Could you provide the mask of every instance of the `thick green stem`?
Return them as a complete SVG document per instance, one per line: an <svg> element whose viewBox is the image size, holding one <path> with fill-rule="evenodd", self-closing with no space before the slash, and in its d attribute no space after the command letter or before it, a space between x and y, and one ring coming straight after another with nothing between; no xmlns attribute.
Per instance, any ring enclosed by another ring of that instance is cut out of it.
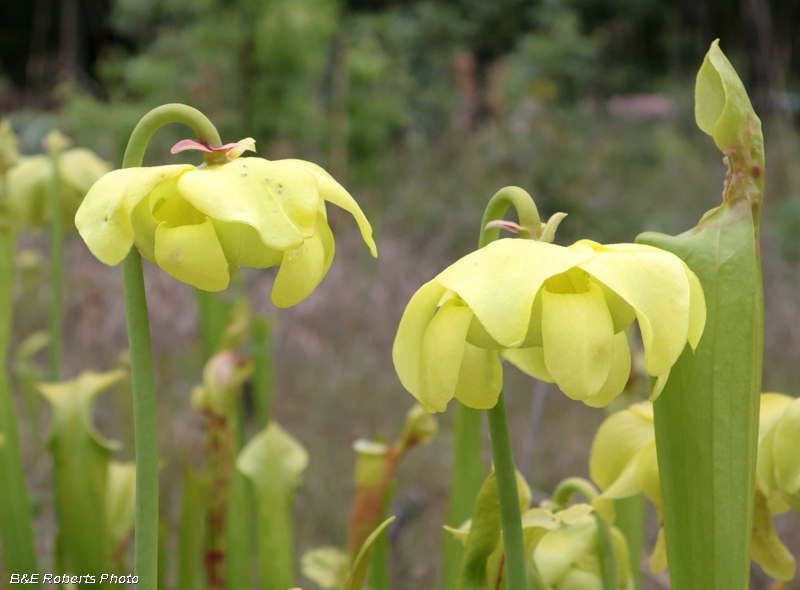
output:
<svg viewBox="0 0 800 590"><path fill-rule="evenodd" d="M159 527L159 467L157 413L150 334L145 291L140 254L134 246L123 262L123 279L129 343L131 358L131 374L133 393L136 475L136 496L134 562L134 572L139 578L139 586L146 590L155 590L157 586L158 537Z"/></svg>
<svg viewBox="0 0 800 590"><path fill-rule="evenodd" d="M50 381L57 382L61 380L62 321L63 248L64 237L60 169L60 140L54 137L50 144L49 149L53 170L53 176L50 191L50 270L50 304L49 314L50 350L49 356L50 372Z"/></svg>
<svg viewBox="0 0 800 590"><path fill-rule="evenodd" d="M495 457L495 468L498 472L498 485L506 488L500 492L506 554L506 568L509 578L508 589L525 588L524 542L523 542L518 498L510 503L510 499L518 497L515 470L511 450L504 399L501 392L499 404L489 412L490 426L493 420L503 422L492 427L492 444ZM448 524L453 527L459 527L469 516L483 481L483 469L479 458L481 450L481 421L480 412L459 404L457 409L454 448L454 466ZM487 206L482 221L479 243L479 249L499 238L499 228L486 228L489 222L502 219L511 205L517 210L521 237L540 238L542 226L538 211L533 200L527 192L517 187L505 187L494 195ZM445 547L445 588L449 590L454 588L463 551L452 539L447 539ZM511 479L501 484L497 455L498 451L510 466ZM495 439L503 431L508 442L501 452L497 449ZM506 529L512 530L510 538L506 538ZM513 522L506 522L506 513ZM515 562L516 558L522 559L520 565ZM496 435L494 427L501 429Z"/></svg>
<svg viewBox="0 0 800 590"><path fill-rule="evenodd" d="M134 246L123 262L123 279L128 329L133 394L136 467L136 494L134 572L139 578L139 587L145 590L156 590L158 575L158 545L159 533L158 510L159 495L158 472L159 466L157 417L151 344L145 291L140 254ZM130 138L123 161L123 168L141 166L148 142L159 127L174 122L185 124L193 130L201 142L214 146L221 145L218 132L207 118L196 109L181 104L167 104L152 110L139 121Z"/></svg>
<svg viewBox="0 0 800 590"><path fill-rule="evenodd" d="M484 467L481 459L482 435L482 415L480 410L467 407L459 402L456 408L451 485L447 522L448 526L458 528L472 516L473 507L484 480ZM447 533L444 539L444 589L451 590L455 588L464 551L464 545Z"/></svg>
<svg viewBox="0 0 800 590"><path fill-rule="evenodd" d="M499 496L505 554L506 586L507 590L526 590L526 569L524 543L518 490L506 408L502 392L496 405L488 411L493 456Z"/></svg>

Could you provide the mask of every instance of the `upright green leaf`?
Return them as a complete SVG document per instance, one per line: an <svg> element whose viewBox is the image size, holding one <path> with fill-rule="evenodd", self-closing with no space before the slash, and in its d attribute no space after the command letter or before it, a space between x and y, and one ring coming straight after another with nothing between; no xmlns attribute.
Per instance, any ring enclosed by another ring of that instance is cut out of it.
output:
<svg viewBox="0 0 800 590"><path fill-rule="evenodd" d="M246 445L238 457L236 464L238 470L249 479L253 487L257 513L257 538L261 586L263 590L286 590L294 585L294 568L292 522L292 509L294 492L299 483L300 475L308 465L308 454L300 443L273 421Z"/></svg>
<svg viewBox="0 0 800 590"><path fill-rule="evenodd" d="M0 449L0 540L5 570L12 574L36 573L38 568L33 541L31 506L26 487L24 472L20 451L17 421L6 364L12 324L12 291L14 271L14 248L16 232L10 226L0 210L0 437L6 442Z"/></svg>
<svg viewBox="0 0 800 590"><path fill-rule="evenodd" d="M184 468L181 515L179 531L178 562L178 579L177 586L178 590L201 590L204 586L202 557L203 551L203 541L205 537L205 514L206 510L205 501L205 485L201 477L187 464Z"/></svg>
<svg viewBox="0 0 800 590"><path fill-rule="evenodd" d="M349 577L344 587L344 590L361 590L365 580L367 571L372 554L375 542L384 530L386 530L396 517L392 516L387 519L380 525L375 530L365 541L355 559L352 566Z"/></svg>
<svg viewBox="0 0 800 590"><path fill-rule="evenodd" d="M658 460L664 504L668 563L673 589L742 590L748 588L759 404L763 349L763 294L759 240L759 221L763 198L764 154L761 124L734 69L714 41L697 76L696 117L699 127L713 137L729 169L723 192L723 204L704 215L698 226L676 237L649 233L638 237L639 242L663 248L681 257L699 278L707 300L707 320L704 333L694 355L688 346L673 368L663 392L654 405Z"/></svg>
<svg viewBox="0 0 800 590"><path fill-rule="evenodd" d="M59 383L39 384L39 390L51 406L51 422L48 447L53 455L60 545L63 565L69 573L79 575L94 574L99 581L101 574L109 572L106 503L110 454L117 447L98 433L92 422L92 408L95 397L125 377L122 370L105 373L84 371L75 379Z"/></svg>

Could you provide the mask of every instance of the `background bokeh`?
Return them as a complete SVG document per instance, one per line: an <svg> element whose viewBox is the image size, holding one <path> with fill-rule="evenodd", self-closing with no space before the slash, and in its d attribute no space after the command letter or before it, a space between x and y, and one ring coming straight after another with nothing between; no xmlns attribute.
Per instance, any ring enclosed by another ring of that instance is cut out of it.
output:
<svg viewBox="0 0 800 590"><path fill-rule="evenodd" d="M182 102L203 110L219 128L224 142L254 136L261 158L299 157L322 164L353 193L375 228L380 258L371 259L349 215L330 210L338 251L330 272L314 294L296 307L278 311L268 299L275 272L242 270L243 286L257 312L275 318L276 418L308 448L312 459L296 504L296 551L344 542L352 495L353 441L359 437L396 436L413 398L401 387L391 363L391 347L400 315L416 288L475 247L483 208L495 190L512 183L532 192L543 218L559 210L568 213L556 240L563 245L584 237L601 242L632 241L640 231L681 232L693 226L704 212L719 203L725 171L718 150L693 122L693 78L711 41L717 37L742 78L763 121L767 156L766 193L762 232L766 311L764 391L800 393L800 150L795 129L800 102L800 4L789 0L494 0L266 0L33 0L0 3L0 115L10 117L24 153L40 153L42 137L55 127L118 166L132 127L147 110L166 102ZM168 523L178 526L181 462L199 445L201 419L189 406L190 389L201 379L201 355L192 289L146 263L145 270L156 359L163 500ZM443 434L431 445L414 451L402 465L393 510L400 517L393 531L393 578L396 589L434 588L439 575L441 534L448 492L453 409L439 418ZM127 345L120 271L95 260L75 233L66 244L65 375L111 368ZM549 390L534 446L530 444L532 380L508 366L506 388L516 453L532 486L546 494L565 476L586 475L590 441L604 414ZM15 343L47 325L47 237L25 234L19 250L41 252L40 264L28 254L19 272L14 331ZM29 484L35 499L40 556L53 555L54 511L45 441L23 422L22 433ZM130 428L111 393L100 399L96 420L102 433L127 443L117 456L131 459ZM159 131L148 150L148 163L198 162L196 154L169 155L169 147L190 133L176 126ZM800 522L793 512L776 520L780 535L796 556L800 554ZM648 576L645 588L668 588L667 578ZM752 588L767 588L767 580L755 565ZM657 531L652 514L648 549Z"/></svg>

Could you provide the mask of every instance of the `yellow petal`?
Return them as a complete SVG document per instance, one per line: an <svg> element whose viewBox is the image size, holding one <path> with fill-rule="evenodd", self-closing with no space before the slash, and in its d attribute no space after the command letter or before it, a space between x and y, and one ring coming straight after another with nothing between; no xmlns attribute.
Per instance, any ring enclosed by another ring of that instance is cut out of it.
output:
<svg viewBox="0 0 800 590"><path fill-rule="evenodd" d="M434 279L422 286L414 295L409 302L400 321L393 346L392 355L396 372L403 386L420 401L420 356L424 334L436 311L438 302L446 292L445 288ZM426 410L431 410L429 405Z"/></svg>
<svg viewBox="0 0 800 590"><path fill-rule="evenodd" d="M601 282L595 280L602 290L614 324L614 332L618 333L624 330L636 319L636 314L634 308L612 290Z"/></svg>
<svg viewBox="0 0 800 590"><path fill-rule="evenodd" d="M769 498L778 488L776 478L774 456L774 443L777 424L782 417L786 408L795 400L791 396L777 393L763 393L760 398L759 425L756 470L756 484L759 490L764 496Z"/></svg>
<svg viewBox="0 0 800 590"><path fill-rule="evenodd" d="M272 301L277 307L285 308L297 304L310 295L324 277L326 269L326 261L325 242L322 237L320 232L307 239L299 249L284 252L283 260L272 290ZM327 223L322 220L323 225L327 228Z"/></svg>
<svg viewBox="0 0 800 590"><path fill-rule="evenodd" d="M615 335L614 340L614 351L610 370L606 380L599 392L595 395L585 400L584 403L592 407L604 407L614 400L624 389L629 379L631 371L631 356L627 336L623 330Z"/></svg>
<svg viewBox="0 0 800 590"><path fill-rule="evenodd" d="M469 407L479 409L488 409L495 406L502 388L503 376L501 362L497 351L475 347L467 342L464 346L462 361L455 392L455 396L460 402Z"/></svg>
<svg viewBox="0 0 800 590"><path fill-rule="evenodd" d="M102 262L109 265L116 265L125 258L134 242L134 231L131 221L132 214L137 205L160 183L193 168L189 165L171 165L151 168L127 168L110 172L97 181L88 192L76 214L75 223L78 230L91 252Z"/></svg>
<svg viewBox="0 0 800 590"><path fill-rule="evenodd" d="M210 218L203 223L194 225L185 225L172 228L163 222L156 228L154 253L157 262L166 272L181 281L207 291L221 291L228 287L229 279L228 265Z"/></svg>
<svg viewBox="0 0 800 590"><path fill-rule="evenodd" d="M666 371L666 372L658 376L654 385L653 390L650 396L649 401L654 402L660 395L669 377L671 369Z"/></svg>
<svg viewBox="0 0 800 590"><path fill-rule="evenodd" d="M651 247L634 244L617 244L608 246L593 245L595 256L579 266L603 283L634 308L640 327L645 349L645 367L650 375L662 375L677 361L686 344L689 331L691 288L683 262L673 254Z"/></svg>
<svg viewBox="0 0 800 590"><path fill-rule="evenodd" d="M253 226L247 224L226 222L212 220L227 260L231 263L252 268L266 268L280 264L285 252L271 248L264 243Z"/></svg>
<svg viewBox="0 0 800 590"><path fill-rule="evenodd" d="M780 492L786 502L795 510L800 510L800 498L798 494L800 490L800 458L797 451L800 446L800 400L795 400L787 406L779 420L775 429L775 435L773 445L773 458L775 465L775 475Z"/></svg>
<svg viewBox="0 0 800 590"><path fill-rule="evenodd" d="M46 221L48 181L52 178L52 165L49 157L42 155L33 156L20 158L19 162L8 170L5 180L5 193L4 197L8 208L19 222L25 226L40 229Z"/></svg>
<svg viewBox="0 0 800 590"><path fill-rule="evenodd" d="M528 332L532 307L537 293L546 279L563 272L588 259L592 251L575 251L562 247L530 240L510 239L500 239L462 258L440 274L437 279L442 285L456 292L467 304L492 338L505 347L516 348L522 344Z"/></svg>
<svg viewBox="0 0 800 590"><path fill-rule="evenodd" d="M275 249L286 250L300 248L304 239L313 236L318 207L319 195L315 176L309 172L295 167L283 166L258 158L241 158L216 168L194 170L181 176L177 186L181 195L202 213L218 221L244 223L254 227L265 244Z"/></svg>
<svg viewBox="0 0 800 590"><path fill-rule="evenodd" d="M590 283L588 292L577 294L552 293L545 286L542 297L542 324L544 360L548 371L565 394L570 398L582 400L597 394L605 383L610 371L615 343L613 323L600 287Z"/></svg>
<svg viewBox="0 0 800 590"><path fill-rule="evenodd" d="M766 498L762 494L757 492L754 507L753 533L751 547L751 556L762 568L766 574L775 579L787 581L794 578L796 569L796 563L792 554L781 541L776 532L773 525L772 514L768 511Z"/></svg>
<svg viewBox="0 0 800 590"><path fill-rule="evenodd" d="M646 497L660 510L663 505L662 500L655 439L652 439L641 451L636 460L636 477L638 486Z"/></svg>
<svg viewBox="0 0 800 590"><path fill-rule="evenodd" d="M653 573L657 574L663 572L668 567L667 560L665 534L665 530L663 525L659 530L656 544L650 559L650 566Z"/></svg>
<svg viewBox="0 0 800 590"><path fill-rule="evenodd" d="M353 215L358 225L364 240L374 257L377 257L377 249L373 238L371 225L355 200L331 175L322 168L314 163L295 159L277 160L274 164L299 167L312 172L316 177L318 183L320 197L344 209Z"/></svg>
<svg viewBox="0 0 800 590"><path fill-rule="evenodd" d="M85 195L96 181L111 170L110 164L101 159L93 151L83 148L74 148L65 151L60 155L59 170L63 182L69 185L81 195Z"/></svg>
<svg viewBox="0 0 800 590"><path fill-rule="evenodd" d="M688 341L692 349L696 349L704 330L706 319L706 304L704 294L699 280L693 271L684 263L684 268L690 287L690 315L689 322Z"/></svg>
<svg viewBox="0 0 800 590"><path fill-rule="evenodd" d="M555 380L548 371L544 361L544 355L542 347L530 347L532 348L504 349L500 352L501 356L513 364L519 369L529 375L541 381L554 384Z"/></svg>
<svg viewBox="0 0 800 590"><path fill-rule="evenodd" d="M589 463L591 477L601 490L607 490L628 471L628 477L635 477L635 469L639 454L647 444L655 439L654 420L645 418L640 413L627 409L607 417L598 430L593 442Z"/></svg>
<svg viewBox="0 0 800 590"><path fill-rule="evenodd" d="M460 302L453 299L443 305L427 326L422 343L420 362L420 399L433 410L441 412L445 410L448 402L455 396L466 343L466 334L472 318L472 311Z"/></svg>

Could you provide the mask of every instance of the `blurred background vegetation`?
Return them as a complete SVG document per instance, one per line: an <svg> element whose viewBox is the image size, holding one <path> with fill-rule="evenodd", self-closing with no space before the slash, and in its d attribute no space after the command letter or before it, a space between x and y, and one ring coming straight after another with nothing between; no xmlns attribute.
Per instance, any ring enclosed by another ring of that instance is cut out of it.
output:
<svg viewBox="0 0 800 590"><path fill-rule="evenodd" d="M147 110L166 102L183 102L204 111L218 127L225 142L254 136L260 157L298 157L322 164L353 193L376 229L380 258L369 258L351 221L330 212L339 251L330 273L313 295L294 308L278 312L269 301L272 271L247 271L242 278L256 312L275 317L276 418L309 449L311 461L296 507L298 556L304 549L344 540L352 492L353 440L378 434L394 438L412 401L397 380L391 362L391 344L405 304L419 285L476 246L482 209L495 190L512 183L532 192L544 218L559 210L569 213L556 240L564 245L584 236L602 242L631 241L642 231L683 232L719 202L725 170L717 149L693 122L693 80L711 41L717 37L745 83L764 122L767 157L767 194L762 227L767 317L764 390L798 395L800 379L800 158L795 119L800 106L800 4L789 0L415 0L35 0L0 3L0 115L10 117L25 153L38 153L43 136L54 126L118 166L132 127ZM159 392L161 453L166 465L177 465L201 440L200 418L188 405L192 386L200 381L201 357L192 289L148 265L146 269ZM393 509L393 577L397 588L434 588L439 575L439 550L447 498L452 415L442 416L442 436L403 463ZM74 234L66 246L65 375L71 378L82 369L108 370L127 346L119 270L101 266ZM589 444L604 414L550 390L534 448L530 443L532 381L508 367L507 390L517 455L533 486L547 493L565 476L586 475ZM46 236L22 237L15 332L16 343L47 324ZM41 555L52 554L54 512L43 440L22 424L29 483L35 498ZM103 434L130 444L126 415L110 396L101 400L97 420ZM160 130L148 151L148 162L197 161L196 155L169 156L169 146L188 136L185 128ZM180 510L180 469L166 468L161 476L166 522L176 528ZM777 518L779 533L795 555L800 554L800 532L796 515ZM647 579L646 588L664 588L664 579ZM754 571L754 588L766 587L764 576ZM128 444L118 455L132 458Z"/></svg>

